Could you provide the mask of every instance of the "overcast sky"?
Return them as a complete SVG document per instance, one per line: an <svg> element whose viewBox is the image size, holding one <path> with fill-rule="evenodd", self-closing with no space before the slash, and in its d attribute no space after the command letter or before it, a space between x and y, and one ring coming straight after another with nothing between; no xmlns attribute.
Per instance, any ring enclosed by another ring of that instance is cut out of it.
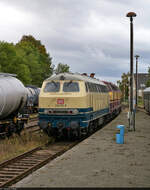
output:
<svg viewBox="0 0 150 190"><path fill-rule="evenodd" d="M123 72L128 72L130 59L129 58L129 30L130 25L129 18L126 17L126 13L132 11L136 12L137 16L134 20L134 53L140 55L139 62L139 72L147 72L150 65L150 0L0 0L0 40L15 43L20 40L23 35L32 35L43 43L52 58L53 65L56 65L60 62L64 64L68 64L70 67L72 72L88 73L95 72L97 77L104 80L116 82L121 76Z"/></svg>

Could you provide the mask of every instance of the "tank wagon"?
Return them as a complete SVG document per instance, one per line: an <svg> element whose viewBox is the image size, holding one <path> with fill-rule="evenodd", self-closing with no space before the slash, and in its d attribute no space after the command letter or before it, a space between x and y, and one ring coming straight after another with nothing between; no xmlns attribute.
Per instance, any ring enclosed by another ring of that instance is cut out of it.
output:
<svg viewBox="0 0 150 190"><path fill-rule="evenodd" d="M144 108L148 113L150 113L150 87L146 88L143 92Z"/></svg>
<svg viewBox="0 0 150 190"><path fill-rule="evenodd" d="M24 122L26 121L26 117L25 119L24 116L19 114L19 111L22 110L26 102L27 98L27 93L26 89L22 83L22 82L15 78L16 75L9 74L5 73L0 73L0 134L7 134L7 136L10 136L13 132L20 133L24 126Z"/></svg>
<svg viewBox="0 0 150 190"><path fill-rule="evenodd" d="M32 85L28 85L27 87L26 85L27 93L27 99L23 112L29 114L33 113L37 113L38 111L38 99L40 91L40 88L37 87Z"/></svg>
<svg viewBox="0 0 150 190"><path fill-rule="evenodd" d="M102 124L119 113L121 109L121 106L116 104L114 100L119 100L119 91L116 87L116 91L112 90L112 86L109 90L110 83L109 85L95 78L79 74L69 73L62 73L53 76L49 78L44 81L40 92L39 99L39 124L40 128L50 136L58 137L63 136L70 138L74 136L79 138L83 135L85 135L96 129L98 125ZM112 112L115 109L111 107L113 101L113 105L116 105L115 111L112 115Z"/></svg>

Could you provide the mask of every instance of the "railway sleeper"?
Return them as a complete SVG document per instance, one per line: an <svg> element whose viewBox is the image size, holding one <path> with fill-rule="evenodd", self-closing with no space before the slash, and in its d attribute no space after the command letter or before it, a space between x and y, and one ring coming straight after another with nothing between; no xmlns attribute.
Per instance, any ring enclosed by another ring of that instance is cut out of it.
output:
<svg viewBox="0 0 150 190"><path fill-rule="evenodd" d="M23 166L24 165L20 165L16 164L18 165L8 166L7 167L7 168L12 169L16 169L19 170L17 169L23 170L28 168Z"/></svg>
<svg viewBox="0 0 150 190"><path fill-rule="evenodd" d="M2 174L3 175L7 174L12 175L17 175L21 172L17 171L19 172L14 172L6 170L7 171L0 171L0 176Z"/></svg>
<svg viewBox="0 0 150 190"><path fill-rule="evenodd" d="M29 163L19 162L16 164L14 164L14 166L18 166L21 167L19 166L29 167L37 163L32 164L34 163Z"/></svg>
<svg viewBox="0 0 150 190"><path fill-rule="evenodd" d="M23 160L18 163L21 164L25 165L23 164L28 165L33 165L41 161L35 161L27 160Z"/></svg>
<svg viewBox="0 0 150 190"><path fill-rule="evenodd" d="M43 160L44 158L45 160L44 156L43 159L36 158L38 159L34 158L27 158L22 160L22 161L26 161L31 162L29 161L35 162L39 162Z"/></svg>
<svg viewBox="0 0 150 190"><path fill-rule="evenodd" d="M3 179L0 179L0 184L2 181L2 184L8 181L9 180L5 178L1 178Z"/></svg>
<svg viewBox="0 0 150 190"><path fill-rule="evenodd" d="M25 169L18 169L14 168L16 169L12 168L4 168L0 171L13 172L11 173L15 172L19 173L17 172L21 172Z"/></svg>
<svg viewBox="0 0 150 190"><path fill-rule="evenodd" d="M2 175L0 174L0 180L4 178L13 178L15 176L13 175L8 174Z"/></svg>

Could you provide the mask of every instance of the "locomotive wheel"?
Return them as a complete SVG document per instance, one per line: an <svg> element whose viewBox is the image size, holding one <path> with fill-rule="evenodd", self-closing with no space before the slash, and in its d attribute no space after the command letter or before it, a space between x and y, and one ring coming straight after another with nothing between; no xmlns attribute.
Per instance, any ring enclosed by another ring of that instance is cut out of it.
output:
<svg viewBox="0 0 150 190"><path fill-rule="evenodd" d="M80 126L77 130L77 139L80 139L81 137L81 131Z"/></svg>
<svg viewBox="0 0 150 190"><path fill-rule="evenodd" d="M90 123L88 127L88 135L90 135L91 134L93 130L92 129L92 123Z"/></svg>

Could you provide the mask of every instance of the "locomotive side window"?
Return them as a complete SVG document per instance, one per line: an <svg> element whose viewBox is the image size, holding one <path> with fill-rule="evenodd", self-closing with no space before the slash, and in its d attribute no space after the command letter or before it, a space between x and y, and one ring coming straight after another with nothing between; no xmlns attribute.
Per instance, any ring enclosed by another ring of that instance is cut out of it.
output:
<svg viewBox="0 0 150 190"><path fill-rule="evenodd" d="M96 92L96 84L93 84L93 92Z"/></svg>
<svg viewBox="0 0 150 190"><path fill-rule="evenodd" d="M61 83L57 82L51 81L53 82L48 82L45 87L44 90L44 92L59 92L60 88L60 84Z"/></svg>
<svg viewBox="0 0 150 190"><path fill-rule="evenodd" d="M104 90L105 92L109 92L108 88L105 86L104 85Z"/></svg>
<svg viewBox="0 0 150 190"><path fill-rule="evenodd" d="M98 87L98 92L101 92L101 88L99 84Z"/></svg>
<svg viewBox="0 0 150 190"><path fill-rule="evenodd" d="M91 93L92 91L92 84L88 82L88 88Z"/></svg>
<svg viewBox="0 0 150 190"><path fill-rule="evenodd" d="M101 85L101 90L104 94L104 92L108 92L108 90L106 86Z"/></svg>
<svg viewBox="0 0 150 190"><path fill-rule="evenodd" d="M77 82L73 82L71 81L69 82L65 82L63 85L63 91L66 92L79 92L79 84Z"/></svg>
<svg viewBox="0 0 150 190"><path fill-rule="evenodd" d="M97 86L97 91L98 93L101 92L100 89L100 85L99 84L95 85Z"/></svg>
<svg viewBox="0 0 150 190"><path fill-rule="evenodd" d="M86 92L89 92L88 83L85 83Z"/></svg>

